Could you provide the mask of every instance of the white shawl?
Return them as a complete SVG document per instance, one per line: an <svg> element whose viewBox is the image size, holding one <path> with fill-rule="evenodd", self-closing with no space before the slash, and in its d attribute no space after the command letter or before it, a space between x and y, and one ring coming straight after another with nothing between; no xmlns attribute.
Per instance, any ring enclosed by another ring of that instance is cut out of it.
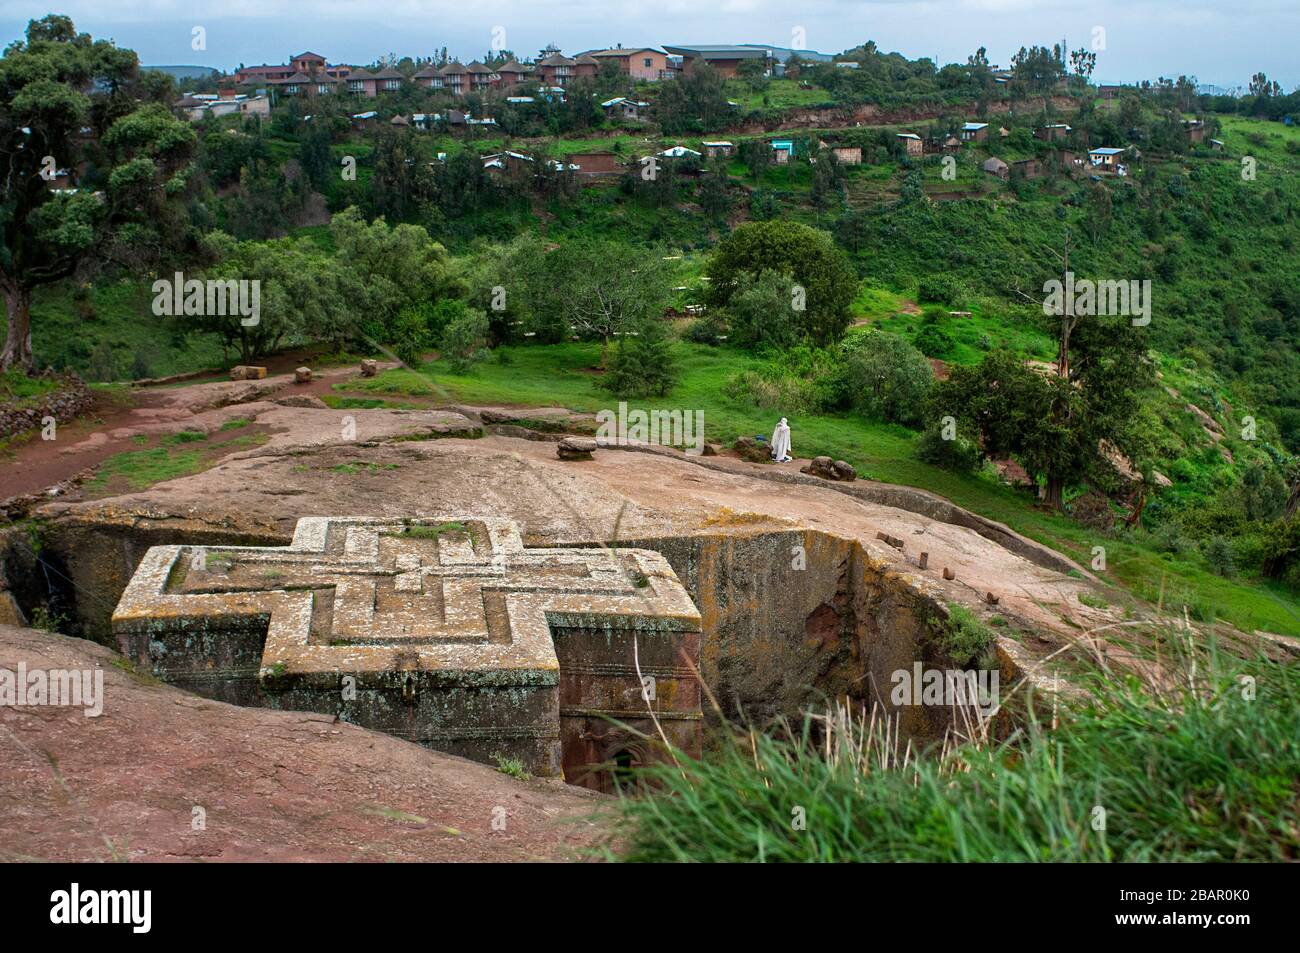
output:
<svg viewBox="0 0 1300 953"><path fill-rule="evenodd" d="M791 442L790 429L785 418L781 418L773 433L771 441L773 458L777 462L788 462L791 458Z"/></svg>

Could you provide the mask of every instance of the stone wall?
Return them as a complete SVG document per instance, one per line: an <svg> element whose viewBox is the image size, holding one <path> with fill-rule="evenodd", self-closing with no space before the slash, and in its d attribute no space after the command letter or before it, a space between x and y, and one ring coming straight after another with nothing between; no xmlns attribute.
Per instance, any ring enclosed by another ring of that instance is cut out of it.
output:
<svg viewBox="0 0 1300 953"><path fill-rule="evenodd" d="M24 402L22 406L10 405L0 405L0 439L40 427L44 418L49 417L60 423L69 421L88 412L94 401L92 393L83 381L75 375L68 375L61 383L59 388L44 395L34 403Z"/></svg>

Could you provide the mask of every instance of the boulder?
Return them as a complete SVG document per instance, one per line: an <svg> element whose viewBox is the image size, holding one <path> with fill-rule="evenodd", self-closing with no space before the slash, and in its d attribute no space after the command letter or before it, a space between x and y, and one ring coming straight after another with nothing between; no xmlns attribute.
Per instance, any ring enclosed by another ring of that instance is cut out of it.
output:
<svg viewBox="0 0 1300 953"><path fill-rule="evenodd" d="M251 380L260 380L266 378L267 370L265 366L238 365L231 368L229 375L232 380L238 381Z"/></svg>
<svg viewBox="0 0 1300 953"><path fill-rule="evenodd" d="M829 480L836 481L851 481L856 479L856 471L850 464L841 460L833 460L828 456L817 456L801 469L801 472Z"/></svg>
<svg viewBox="0 0 1300 953"><path fill-rule="evenodd" d="M812 475L822 477L828 479L834 479L834 472L831 458L828 456L818 456L810 460L808 464L801 468L801 472Z"/></svg>
<svg viewBox="0 0 1300 953"><path fill-rule="evenodd" d="M363 359L360 363L361 376L366 377L373 377L377 375L378 371L378 361L371 359Z"/></svg>
<svg viewBox="0 0 1300 953"><path fill-rule="evenodd" d="M311 382L313 375L311 368L305 366L301 366L295 369L294 376L295 383L301 384Z"/></svg>
<svg viewBox="0 0 1300 953"><path fill-rule="evenodd" d="M772 461L772 454L770 446L766 442L749 437L741 437L736 440L733 446L743 460L756 463L763 463Z"/></svg>
<svg viewBox="0 0 1300 953"><path fill-rule="evenodd" d="M574 436L566 436L557 443L557 456L563 460L591 460L598 446L595 438Z"/></svg>

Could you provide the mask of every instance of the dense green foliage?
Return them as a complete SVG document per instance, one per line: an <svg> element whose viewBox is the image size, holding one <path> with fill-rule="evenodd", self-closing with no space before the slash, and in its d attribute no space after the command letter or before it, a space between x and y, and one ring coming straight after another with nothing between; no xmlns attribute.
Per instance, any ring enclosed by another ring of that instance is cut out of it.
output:
<svg viewBox="0 0 1300 953"><path fill-rule="evenodd" d="M787 275L792 282L789 314L783 309L771 318L775 321L792 321L798 330L798 338L820 344L832 343L841 337L849 322L849 305L856 292L857 279L844 252L835 246L830 236L803 225L775 221L745 223L720 242L709 263L707 300L713 307L727 307L746 282L766 271Z"/></svg>
<svg viewBox="0 0 1300 953"><path fill-rule="evenodd" d="M7 333L0 359L0 368L32 367L30 308L34 290L106 262L137 268L158 264L186 238L182 199L188 191L195 134L163 105L171 91L170 80L141 75L135 53L77 32L69 17L51 15L29 24L25 40L9 44L0 58L0 155L4 156L5 174L0 193L0 292L5 300ZM83 163L86 171L77 189L52 187Z"/></svg>

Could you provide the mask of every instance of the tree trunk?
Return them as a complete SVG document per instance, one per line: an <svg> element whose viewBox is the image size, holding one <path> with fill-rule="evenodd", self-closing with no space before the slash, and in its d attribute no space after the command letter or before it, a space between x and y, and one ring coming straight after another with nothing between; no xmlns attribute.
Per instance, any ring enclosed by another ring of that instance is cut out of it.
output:
<svg viewBox="0 0 1300 953"><path fill-rule="evenodd" d="M18 368L28 371L33 370L34 362L31 341L30 316L30 291L22 288L11 287L5 289L5 298L7 318L7 331L4 349L0 356L0 370L7 371L13 368Z"/></svg>
<svg viewBox="0 0 1300 953"><path fill-rule="evenodd" d="M1046 483L1045 501L1057 511L1063 513L1064 511L1063 495L1064 491L1064 482L1060 477L1048 476Z"/></svg>
<svg viewBox="0 0 1300 953"><path fill-rule="evenodd" d="M1148 500L1148 494L1145 483L1135 489L1134 496L1130 499L1129 504L1132 508L1130 513L1126 520L1126 525L1130 527L1137 525L1139 522Z"/></svg>

